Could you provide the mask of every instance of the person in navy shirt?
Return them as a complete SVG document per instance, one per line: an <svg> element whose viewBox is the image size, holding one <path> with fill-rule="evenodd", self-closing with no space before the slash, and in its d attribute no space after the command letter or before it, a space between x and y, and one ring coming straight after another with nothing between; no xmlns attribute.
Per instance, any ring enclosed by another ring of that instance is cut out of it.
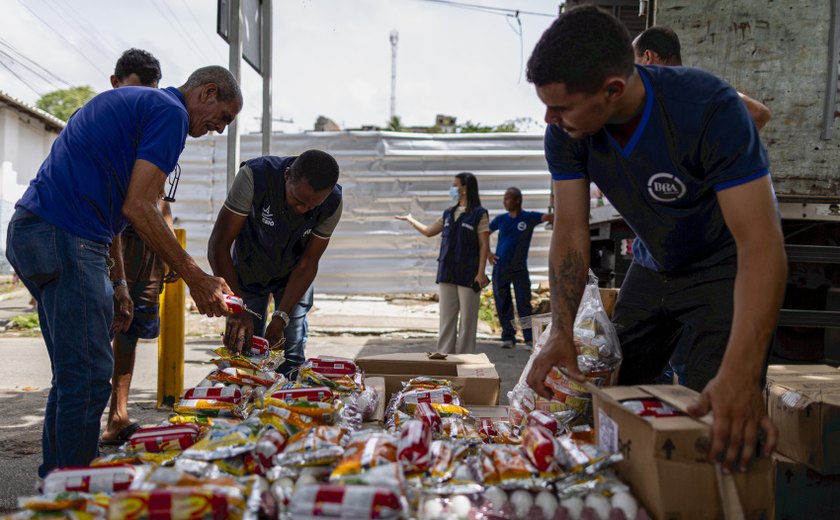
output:
<svg viewBox="0 0 840 520"><path fill-rule="evenodd" d="M615 17L593 6L581 6L564 12L541 37L528 61L528 75L546 109L545 153L553 181L557 226L553 231L549 266L552 312L552 333L526 376L528 383L540 396L550 396L544 379L553 366L563 366L577 381L582 379L573 338L573 324L586 281L589 258L589 182L593 180L634 231L633 260L620 291L613 318L624 354L618 384L630 385L651 383L661 373L680 338L691 338L685 384L701 393L688 411L695 416L715 414L709 459L723 458L723 470L744 469L754 454L760 433L765 433L764 455L772 453L779 432L767 416L761 394L768 349L782 300L787 268L780 222L769 172L769 161L750 116L734 89L716 77L697 69L635 65L633 48L626 28Z"/></svg>
<svg viewBox="0 0 840 520"><path fill-rule="evenodd" d="M168 174L174 169L188 135L198 138L210 131L222 132L242 108L242 96L235 78L223 67L211 66L196 70L180 88L123 87L97 94L68 121L17 206L8 228L6 253L10 263L38 303L40 325L52 366L52 384L47 401L42 439L43 461L38 471L40 478L56 467L85 466L97 455L101 416L110 396L113 356L110 342L114 312L114 285L121 285L109 268L109 246L129 221L143 240L184 279L201 314L220 316L228 314L223 295L232 292L223 279L206 274L180 245L166 223L158 205Z"/></svg>
<svg viewBox="0 0 840 520"><path fill-rule="evenodd" d="M513 284L516 301L516 309L520 320L532 314L531 300L531 283L527 265L528 253L534 229L537 225L551 220L553 215L532 211L522 211L522 194L518 187L510 187L505 192L503 202L506 212L495 217L489 224L490 232L498 231L499 235L495 253L489 257L490 263L494 265L492 276L493 292L497 313L502 329L502 348L513 348L516 343L513 306L510 289ZM532 343L531 327L522 326L523 338L527 347Z"/></svg>

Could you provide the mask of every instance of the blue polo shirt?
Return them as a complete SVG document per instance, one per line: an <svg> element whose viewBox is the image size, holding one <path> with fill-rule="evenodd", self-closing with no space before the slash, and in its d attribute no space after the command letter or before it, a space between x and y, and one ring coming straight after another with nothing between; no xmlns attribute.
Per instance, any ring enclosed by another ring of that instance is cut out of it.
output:
<svg viewBox="0 0 840 520"><path fill-rule="evenodd" d="M184 147L188 130L189 120L184 98L176 88L158 89L143 87L123 87L104 92L94 97L72 117L53 144L49 154L17 205L21 206L52 224L72 234L103 243L110 243L114 235L120 232L127 223L121 212L135 160L142 159L151 162L167 174L173 170Z"/></svg>
<svg viewBox="0 0 840 520"><path fill-rule="evenodd" d="M527 269L527 259L534 228L542 222L543 213L531 211L520 211L516 218L511 217L508 212L496 216L490 223L489 227L491 232L499 230L499 235L495 253L498 258L496 265L507 270L512 271Z"/></svg>
<svg viewBox="0 0 840 520"><path fill-rule="evenodd" d="M718 191L749 182L769 174L769 160L746 108L733 88L713 75L697 69L681 67L637 66L646 91L646 100L639 124L626 146L622 147L614 140L606 127L591 136L575 141L556 125L549 125L545 137L545 153L553 180L586 179L593 180L637 235L633 245L634 261L652 270L669 272L713 265L735 256L734 240L724 221L716 196Z"/></svg>

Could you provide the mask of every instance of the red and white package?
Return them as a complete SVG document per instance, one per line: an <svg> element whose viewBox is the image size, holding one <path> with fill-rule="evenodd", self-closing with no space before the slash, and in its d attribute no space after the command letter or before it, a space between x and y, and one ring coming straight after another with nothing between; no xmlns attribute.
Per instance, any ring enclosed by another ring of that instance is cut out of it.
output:
<svg viewBox="0 0 840 520"><path fill-rule="evenodd" d="M261 355L265 355L270 349L270 344L268 340L262 337L256 336L252 336L251 347L252 354Z"/></svg>
<svg viewBox="0 0 840 520"><path fill-rule="evenodd" d="M322 375L330 377L337 376L353 376L357 371L357 367L353 361L347 358L331 357L322 357L320 358L311 358L306 361L314 371Z"/></svg>
<svg viewBox="0 0 840 520"><path fill-rule="evenodd" d="M267 428L260 437L254 449L245 455L245 465L249 472L264 476L274 465L272 461L275 455L282 452L285 447L287 440L280 432L272 428Z"/></svg>
<svg viewBox="0 0 840 520"><path fill-rule="evenodd" d="M319 402L333 403L334 399L334 394L328 387L322 386L317 387L308 387L282 388L271 394L272 398L290 402L298 401Z"/></svg>
<svg viewBox="0 0 840 520"><path fill-rule="evenodd" d="M237 403L241 401L243 396L240 388L233 386L226 386L222 387L200 387L192 388L186 391L183 398L184 400L197 399L210 399L223 402Z"/></svg>
<svg viewBox="0 0 840 520"><path fill-rule="evenodd" d="M246 307L243 299L239 297L229 294L224 296L224 300L229 314L240 314L245 311Z"/></svg>
<svg viewBox="0 0 840 520"><path fill-rule="evenodd" d="M458 399L454 398L450 387L446 387L429 390L424 390L408 391L403 394L402 401L410 413L413 406L419 403L452 404L460 405Z"/></svg>
<svg viewBox="0 0 840 520"><path fill-rule="evenodd" d="M427 425L432 433L440 434L442 430L442 421L440 416L436 410L427 402L422 402L417 404L414 410L414 417L418 419Z"/></svg>
<svg viewBox="0 0 840 520"><path fill-rule="evenodd" d="M125 491L115 494L111 500L108 510L108 520L136 520L153 518L160 520L223 520L229 518L229 508L227 499L224 492L218 489L195 487L173 487L164 489Z"/></svg>
<svg viewBox="0 0 840 520"><path fill-rule="evenodd" d="M146 428L142 428L133 434L129 439L129 443L132 448L149 452L160 452L172 450L183 450L193 445L196 441L200 432L199 426L192 424L181 424Z"/></svg>
<svg viewBox="0 0 840 520"><path fill-rule="evenodd" d="M115 465L113 466L83 467L70 467L53 470L46 476L43 482L43 494L59 493L67 491L89 493L112 493L128 489L138 474L138 468L130 465Z"/></svg>
<svg viewBox="0 0 840 520"><path fill-rule="evenodd" d="M549 430L552 435L558 435L559 431L559 426L557 420L546 412L539 410L535 410L528 413L526 417L526 426L541 426Z"/></svg>
<svg viewBox="0 0 840 520"><path fill-rule="evenodd" d="M492 442L494 437L498 436L498 432L495 427L493 420L489 418L484 418L480 420L479 434L482 438L484 442Z"/></svg>
<svg viewBox="0 0 840 520"><path fill-rule="evenodd" d="M417 419L406 422L401 431L398 446L397 457L407 471L424 471L429 465L431 461L431 456L430 452L432 439L432 434L431 427L426 423Z"/></svg>
<svg viewBox="0 0 840 520"><path fill-rule="evenodd" d="M556 473L560 471L559 463L560 457L560 447L556 440L549 430L540 426L528 426L525 430L523 437L523 448L529 460L538 471L542 473Z"/></svg>
<svg viewBox="0 0 840 520"><path fill-rule="evenodd" d="M364 519L387 518L401 518L405 516L404 508L399 496L392 490L386 488L371 486L323 484L301 486L297 489L292 497L290 505L290 513L293 518L335 517Z"/></svg>
<svg viewBox="0 0 840 520"><path fill-rule="evenodd" d="M622 401L622 405L629 410L639 416L646 417L654 417L658 418L682 416L687 415L678 409L667 403L658 399L636 399L630 400Z"/></svg>

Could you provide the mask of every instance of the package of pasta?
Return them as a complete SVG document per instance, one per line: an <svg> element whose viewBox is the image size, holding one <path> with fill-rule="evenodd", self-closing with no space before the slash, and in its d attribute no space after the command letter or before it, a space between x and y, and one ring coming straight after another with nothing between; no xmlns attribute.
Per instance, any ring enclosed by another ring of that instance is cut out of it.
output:
<svg viewBox="0 0 840 520"><path fill-rule="evenodd" d="M38 496L18 497L17 501L18 507L32 513L30 518L53 518L86 519L105 518L111 499L109 495L102 493L93 494L71 491L55 493L47 493Z"/></svg>
<svg viewBox="0 0 840 520"><path fill-rule="evenodd" d="M551 415L545 412L538 410L534 410L527 415L525 421L525 426L540 426L547 429L554 437L560 433L560 428L557 420Z"/></svg>
<svg viewBox="0 0 840 520"><path fill-rule="evenodd" d="M256 475L265 476L269 470L274 466L273 458L284 450L288 438L282 433L274 428L269 426L264 429L258 440L254 449L250 452L244 455L244 459L245 465L249 472Z"/></svg>
<svg viewBox="0 0 840 520"><path fill-rule="evenodd" d="M432 428L426 423L420 420L415 419L409 421L402 427L398 444L397 457L407 473L425 471L430 465L431 457Z"/></svg>
<svg viewBox="0 0 840 520"><path fill-rule="evenodd" d="M298 383L308 386L326 386L335 392L341 393L360 392L363 388L363 376L361 371L351 375L329 376L316 371L310 366L303 365L298 372L297 379Z"/></svg>
<svg viewBox="0 0 840 520"><path fill-rule="evenodd" d="M227 496L220 490L204 486L196 487L176 487L148 490L125 491L115 494L112 498L107 517L110 520L136 520L153 518L164 520L205 520L214 519L223 520L230 517Z"/></svg>
<svg viewBox="0 0 840 520"><path fill-rule="evenodd" d="M215 400L216 399L181 399L174 405L173 409L177 414L192 415L198 415L210 417L216 417L221 415L234 416L237 409L237 404L232 402Z"/></svg>
<svg viewBox="0 0 840 520"><path fill-rule="evenodd" d="M311 417L306 415L302 415L286 407L281 407L269 405L257 414L260 420L263 424L270 425L282 433L290 435L309 428L316 425L317 421Z"/></svg>
<svg viewBox="0 0 840 520"><path fill-rule="evenodd" d="M196 441L200 433L200 429L197 425L189 424L182 425L172 425L144 428L138 430L129 438L129 444L132 449L148 452L163 452L173 450L183 450L193 445Z"/></svg>
<svg viewBox="0 0 840 520"><path fill-rule="evenodd" d="M559 449L559 461L569 472L573 473L584 472L588 474L594 474L602 469L618 462L623 459L621 453L611 453L603 450L595 445L577 441L569 436L562 436L557 438Z"/></svg>
<svg viewBox="0 0 840 520"><path fill-rule="evenodd" d="M148 468L140 466L124 465L77 467L56 469L52 471L43 479L43 493L47 494L68 491L74 491L86 493L112 493L128 489L135 479L142 478Z"/></svg>
<svg viewBox="0 0 840 520"><path fill-rule="evenodd" d="M330 388L323 386L305 386L294 383L286 383L278 388L270 394L270 398L288 402L293 402L302 401L332 403L334 400L334 395Z"/></svg>
<svg viewBox="0 0 840 520"><path fill-rule="evenodd" d="M433 435L440 434L442 431L442 423L440 414L428 403L418 403L414 411L414 417L427 425Z"/></svg>
<svg viewBox="0 0 840 520"><path fill-rule="evenodd" d="M236 367L229 367L227 368L214 370L206 378L211 381L218 381L230 384L270 387L284 376L273 372L269 372Z"/></svg>
<svg viewBox="0 0 840 520"><path fill-rule="evenodd" d="M330 464L338 460L344 452L343 444L346 433L342 428L331 426L314 426L297 433L290 437L283 452L276 455L274 459L275 465L304 466L314 466Z"/></svg>
<svg viewBox="0 0 840 520"><path fill-rule="evenodd" d="M453 393L454 391L451 381L445 379L441 379L424 376L419 376L409 380L408 382L404 383L402 391L421 390L432 390L440 388L449 388Z"/></svg>
<svg viewBox="0 0 840 520"><path fill-rule="evenodd" d="M191 474L183 469L184 465L177 467L152 467L146 476L141 480L136 480L130 489L148 491L160 488L175 487L186 487L206 485L231 486L236 485L235 479L220 472L209 475L206 471L199 476Z"/></svg>
<svg viewBox="0 0 840 520"><path fill-rule="evenodd" d="M477 428L471 423L463 420L461 417L452 416L450 417L441 418L442 424L442 436L454 439L460 439L470 441L481 441L481 438Z"/></svg>
<svg viewBox="0 0 840 520"><path fill-rule="evenodd" d="M451 478L458 462L466 456L469 448L463 443L458 443L448 440L436 440L431 443L430 456L431 463L428 469L427 475L432 483L439 483L447 480Z"/></svg>
<svg viewBox="0 0 840 520"><path fill-rule="evenodd" d="M205 435L182 453L182 457L206 461L231 458L252 451L255 447L263 425L258 418L252 418L232 427L214 428L209 429Z"/></svg>
<svg viewBox="0 0 840 520"><path fill-rule="evenodd" d="M390 489L372 486L343 485L327 484L315 484L298 487L295 491L290 502L290 512L292 517L296 519L302 519L328 517L365 519L392 518L405 518L407 514L406 507L399 495Z"/></svg>
<svg viewBox="0 0 840 520"><path fill-rule="evenodd" d="M538 425L533 425L525 428L522 438L522 446L528 459L543 477L554 477L560 474L561 470L560 465L561 455L558 441L556 439L548 429Z"/></svg>
<svg viewBox="0 0 840 520"><path fill-rule="evenodd" d="M350 358L332 357L319 357L317 358L310 358L305 362L304 366L312 368L317 373L330 377L351 376L355 375L359 371L356 365Z"/></svg>
<svg viewBox="0 0 840 520"><path fill-rule="evenodd" d="M534 477L538 476L538 472L525 456L522 451L518 446L503 445L488 445L486 444L481 446L482 451L487 455L492 462L500 484L507 485L532 482Z"/></svg>
<svg viewBox="0 0 840 520"><path fill-rule="evenodd" d="M553 400L563 404L568 409L574 410L584 415L589 415L591 411L592 396L582 384L567 377L555 366L551 370L545 379L545 383L551 391ZM584 374L588 382L600 387L608 385L613 378L614 372L611 370L592 371Z"/></svg>
<svg viewBox="0 0 840 520"><path fill-rule="evenodd" d="M422 389L408 390L403 390L400 395L398 408L412 414L415 406L419 403L460 405L460 401L456 393L448 386L429 390Z"/></svg>
<svg viewBox="0 0 840 520"><path fill-rule="evenodd" d="M330 478L334 479L360 473L382 464L392 464L397 462L397 439L390 434L377 432L360 432L351 436L340 459L331 474Z"/></svg>
<svg viewBox="0 0 840 520"><path fill-rule="evenodd" d="M285 360L284 356L282 351L267 350L265 354L249 355L244 353L238 354L233 354L225 347L219 347L213 351L220 357L210 360L220 369L224 369L230 367L244 368L257 371L275 371Z"/></svg>
<svg viewBox="0 0 840 520"><path fill-rule="evenodd" d="M448 404L430 403L430 405L442 418L449 417L459 417L463 419L471 419L471 414L466 408L452 404Z"/></svg>
<svg viewBox="0 0 840 520"><path fill-rule="evenodd" d="M380 487L390 489L397 493L400 496L406 496L409 491L406 484L406 477L401 465L398 463L387 463L378 465L360 473L347 475L336 477L330 477L330 483L345 485L360 485Z"/></svg>
<svg viewBox="0 0 840 520"><path fill-rule="evenodd" d="M335 405L331 403L316 401L287 401L276 399L269 397L264 400L265 406L281 409L287 409L292 412L299 415L311 417L316 424L333 424L336 419L337 410Z"/></svg>
<svg viewBox="0 0 840 520"><path fill-rule="evenodd" d="M105 467L110 466L133 465L142 464L143 462L140 458L138 453L130 450L126 451L122 447L121 451L102 455L92 460L90 464L91 467Z"/></svg>
<svg viewBox="0 0 840 520"><path fill-rule="evenodd" d="M507 444L516 445L521 444L522 440L510 424L503 421L494 421L488 418L485 418L480 421L478 431L483 442L488 443Z"/></svg>

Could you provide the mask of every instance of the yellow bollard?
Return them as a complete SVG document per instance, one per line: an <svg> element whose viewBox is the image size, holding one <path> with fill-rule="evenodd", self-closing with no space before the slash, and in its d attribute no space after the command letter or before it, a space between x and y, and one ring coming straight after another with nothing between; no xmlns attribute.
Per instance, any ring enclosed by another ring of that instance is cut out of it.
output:
<svg viewBox="0 0 840 520"><path fill-rule="evenodd" d="M184 366L185 320L185 284L182 278L173 283L165 284L165 288L160 297L160 335L158 339L158 368L157 407L165 407L172 408L183 393ZM175 229L174 233L181 246L186 248L186 231L182 229Z"/></svg>

